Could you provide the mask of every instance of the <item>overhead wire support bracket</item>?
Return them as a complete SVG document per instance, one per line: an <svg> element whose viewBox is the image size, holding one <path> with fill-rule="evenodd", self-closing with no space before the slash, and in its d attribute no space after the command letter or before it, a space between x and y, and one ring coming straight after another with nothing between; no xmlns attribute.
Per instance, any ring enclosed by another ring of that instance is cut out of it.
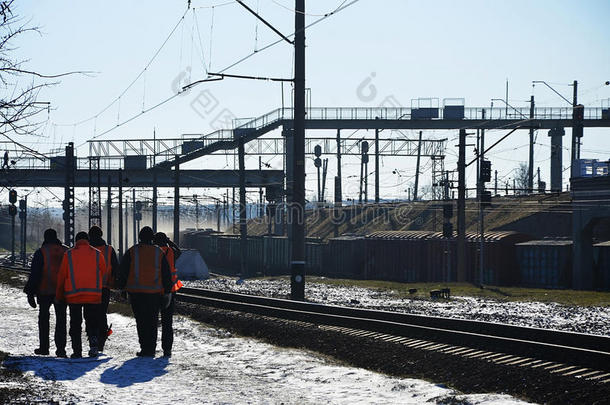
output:
<svg viewBox="0 0 610 405"><path fill-rule="evenodd" d="M253 10L241 0L236 0L237 4L238 3L242 6L262 22L266 25L277 34L284 40L289 43L294 45L294 41L292 41L278 30Z"/></svg>
<svg viewBox="0 0 610 405"><path fill-rule="evenodd" d="M183 86L181 90L184 91L185 91L198 84L206 82L210 82L223 80L222 76L218 78L208 78L196 81L185 86Z"/></svg>
<svg viewBox="0 0 610 405"><path fill-rule="evenodd" d="M209 72L208 75L213 76L220 77L221 80L226 77L229 78L247 79L252 80L276 81L281 82L293 82L295 79L276 78L272 77L263 77L244 75L237 75L231 74L217 73Z"/></svg>

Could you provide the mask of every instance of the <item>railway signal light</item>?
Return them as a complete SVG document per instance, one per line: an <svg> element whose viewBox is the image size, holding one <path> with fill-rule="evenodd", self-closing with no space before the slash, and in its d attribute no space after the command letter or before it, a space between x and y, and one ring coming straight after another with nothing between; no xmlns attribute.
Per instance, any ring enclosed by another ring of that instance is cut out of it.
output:
<svg viewBox="0 0 610 405"><path fill-rule="evenodd" d="M9 216L10 214L13 218L17 213L17 207L14 205L9 205Z"/></svg>
<svg viewBox="0 0 610 405"><path fill-rule="evenodd" d="M322 164L322 162L320 158L316 158L314 161L314 165L316 168L320 168Z"/></svg>
<svg viewBox="0 0 610 405"><path fill-rule="evenodd" d="M9 193L9 201L11 204L15 204L17 201L17 191L15 190L10 190Z"/></svg>
<svg viewBox="0 0 610 405"><path fill-rule="evenodd" d="M319 158L321 156L322 152L321 146L319 145L315 145L314 150L314 155Z"/></svg>
<svg viewBox="0 0 610 405"><path fill-rule="evenodd" d="M481 160L480 173L480 181L484 183L486 182L490 182L491 180L491 162L487 160L483 160L482 162Z"/></svg>

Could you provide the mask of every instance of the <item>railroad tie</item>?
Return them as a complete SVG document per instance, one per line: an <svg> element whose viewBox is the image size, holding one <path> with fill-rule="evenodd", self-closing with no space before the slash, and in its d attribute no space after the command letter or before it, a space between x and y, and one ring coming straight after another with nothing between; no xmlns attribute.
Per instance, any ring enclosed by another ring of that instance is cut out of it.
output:
<svg viewBox="0 0 610 405"><path fill-rule="evenodd" d="M579 368L576 366L569 366L559 369L555 369L549 372L553 373L556 373L561 374L564 372L573 370Z"/></svg>
<svg viewBox="0 0 610 405"><path fill-rule="evenodd" d="M509 354L505 354L504 356L493 358L491 361L498 363L503 360L508 359L515 359L515 356Z"/></svg>
<svg viewBox="0 0 610 405"><path fill-rule="evenodd" d="M507 365L514 366L519 365L526 362L531 361L533 360L530 358L520 358L522 359L513 362L507 363L505 364Z"/></svg>
<svg viewBox="0 0 610 405"><path fill-rule="evenodd" d="M519 361L526 360L521 357L515 356L510 356L510 358L505 359L496 361L497 364L504 364L508 365Z"/></svg>
<svg viewBox="0 0 610 405"><path fill-rule="evenodd" d="M610 376L610 373L605 373L600 375L589 377L588 376L587 380L600 380L605 378L609 376Z"/></svg>
<svg viewBox="0 0 610 405"><path fill-rule="evenodd" d="M548 371L555 369L559 367L561 367L565 366L565 364L557 363L559 364L551 365L543 368Z"/></svg>
<svg viewBox="0 0 610 405"><path fill-rule="evenodd" d="M532 368L536 368L543 367L554 364L556 364L556 363L548 361L547 362L543 362L536 365L532 366Z"/></svg>
<svg viewBox="0 0 610 405"><path fill-rule="evenodd" d="M589 371L591 369L585 368L581 368L571 371L570 371L561 375L566 376L574 375L574 377L578 377L578 374Z"/></svg>

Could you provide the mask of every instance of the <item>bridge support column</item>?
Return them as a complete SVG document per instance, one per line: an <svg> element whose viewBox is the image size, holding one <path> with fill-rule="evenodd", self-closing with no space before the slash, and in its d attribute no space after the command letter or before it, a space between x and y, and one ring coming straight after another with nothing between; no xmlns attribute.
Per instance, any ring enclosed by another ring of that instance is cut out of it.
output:
<svg viewBox="0 0 610 405"><path fill-rule="evenodd" d="M562 186L562 138L565 134L565 130L562 128L552 128L548 134L551 139L551 187L550 186L551 192L561 192Z"/></svg>

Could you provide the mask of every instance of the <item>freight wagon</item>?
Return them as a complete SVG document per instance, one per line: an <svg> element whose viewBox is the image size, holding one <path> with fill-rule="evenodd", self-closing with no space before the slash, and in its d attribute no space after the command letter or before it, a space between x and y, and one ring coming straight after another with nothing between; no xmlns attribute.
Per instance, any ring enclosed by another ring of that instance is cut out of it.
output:
<svg viewBox="0 0 610 405"><path fill-rule="evenodd" d="M610 291L610 241L595 244L593 248L594 250L594 288L598 290Z"/></svg>
<svg viewBox="0 0 610 405"><path fill-rule="evenodd" d="M572 241L568 240L536 240L516 244L516 254L520 269L521 279L519 284L524 286L542 288L569 288L571 284Z"/></svg>
<svg viewBox="0 0 610 405"><path fill-rule="evenodd" d="M316 240L307 240L306 245L306 274L337 278L370 279L404 282L448 282L457 280L457 237L446 238L440 233L425 231L380 231L365 236L357 235L346 235L330 239L326 245ZM482 283L493 285L516 285L521 278L514 245L532 239L525 235L514 232L488 232L484 239L485 259ZM211 268L230 274L237 274L240 270L240 241L238 235L224 235L202 232L191 232L184 235L185 245L198 250ZM290 274L289 261L289 243L287 238L282 236L252 236L247 239L248 246L247 251L248 275L272 275ZM479 283L480 235L470 232L466 237L466 259L465 268L467 281Z"/></svg>

